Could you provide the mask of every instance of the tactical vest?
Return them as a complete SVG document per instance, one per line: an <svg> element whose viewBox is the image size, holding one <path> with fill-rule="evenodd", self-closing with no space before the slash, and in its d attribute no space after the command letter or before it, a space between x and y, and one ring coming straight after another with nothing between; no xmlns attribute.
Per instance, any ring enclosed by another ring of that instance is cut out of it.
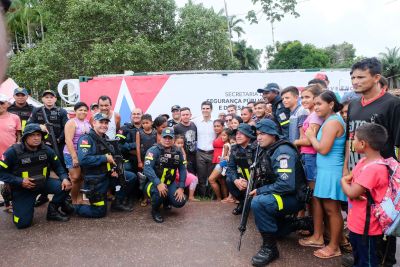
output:
<svg viewBox="0 0 400 267"><path fill-rule="evenodd" d="M157 144L157 132L154 130L152 130L151 134L146 134L143 129L139 129L140 141L140 149L142 157L143 158L149 148L153 146L156 142Z"/></svg>
<svg viewBox="0 0 400 267"><path fill-rule="evenodd" d="M168 185L175 181L176 175L176 171L179 167L180 163L180 155L178 152L177 148L175 146L171 147L171 151L166 151L164 147L159 144L155 145L158 147L160 151L160 155L158 159L157 158L155 166L155 171L156 175L160 178L161 182L166 184Z"/></svg>
<svg viewBox="0 0 400 267"><path fill-rule="evenodd" d="M109 152L114 152L114 149L111 144L107 147L99 140L103 137L99 137L93 130L91 130L88 135L92 138L95 144L96 148L95 156L96 155L105 155L111 153ZM85 174L91 174L96 175L103 174L107 174L112 168L111 164L107 162L105 162L100 165L87 167L81 166L82 172Z"/></svg>
<svg viewBox="0 0 400 267"><path fill-rule="evenodd" d="M17 107L14 102L13 106L12 104L8 109L8 112L12 113L18 116L20 116L19 117L21 121L21 126L22 132L24 129L27 121L31 115L33 108L33 106L29 104L24 105L26 106L21 107Z"/></svg>
<svg viewBox="0 0 400 267"><path fill-rule="evenodd" d="M24 149L24 145L19 143L12 146L16 152L17 160L13 170L14 175L25 179L28 178L32 178L38 186L42 186L49 174L49 160L46 147L44 144L41 144L36 151L31 151Z"/></svg>
<svg viewBox="0 0 400 267"><path fill-rule="evenodd" d="M234 158L238 169L237 170L238 174L239 174L244 178L248 180L250 177L250 167L253 163L254 158L253 153L254 153L254 149L250 143L244 150L240 149L240 145L233 145L231 148L231 154Z"/></svg>
<svg viewBox="0 0 400 267"><path fill-rule="evenodd" d="M50 123L53 124L54 129L54 133L56 136L56 138L59 138L63 129L64 128L60 125L62 124L61 117L61 109L60 107L56 107L49 110L45 108L47 118ZM37 120L39 124L45 124L45 118L44 118L42 109L39 109L37 113Z"/></svg>
<svg viewBox="0 0 400 267"><path fill-rule="evenodd" d="M282 145L287 145L291 147L297 153L297 157L295 165L295 171L296 175L295 180L295 187L297 194L300 194L306 185L306 178L303 166L300 159L300 155L297 149L293 144L286 140L279 140L270 147L266 151L262 151L257 159L255 181L257 188L266 185L274 183L277 179L277 174L273 170L272 166L271 157L277 148Z"/></svg>

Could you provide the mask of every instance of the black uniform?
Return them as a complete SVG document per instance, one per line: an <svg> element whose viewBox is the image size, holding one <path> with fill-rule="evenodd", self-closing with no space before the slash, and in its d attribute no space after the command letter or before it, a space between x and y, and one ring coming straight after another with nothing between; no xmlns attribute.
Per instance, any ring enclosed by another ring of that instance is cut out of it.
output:
<svg viewBox="0 0 400 267"><path fill-rule="evenodd" d="M8 108L8 112L15 114L15 115L19 116L19 117L21 121L21 130L23 131L28 120L29 119L34 108L31 104L25 103L27 104L22 107L18 107L15 103L15 102L10 106Z"/></svg>

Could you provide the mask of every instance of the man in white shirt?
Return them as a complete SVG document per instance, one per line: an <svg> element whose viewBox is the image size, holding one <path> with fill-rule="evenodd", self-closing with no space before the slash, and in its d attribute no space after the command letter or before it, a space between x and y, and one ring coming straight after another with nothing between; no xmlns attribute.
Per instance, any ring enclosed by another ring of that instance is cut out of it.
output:
<svg viewBox="0 0 400 267"><path fill-rule="evenodd" d="M216 136L213 125L213 121L211 120L212 104L210 101L205 101L201 103L202 117L195 120L194 122L197 128L197 150L196 157L197 173L199 182L198 187L198 192L201 196L205 196L207 187L208 178L214 168L214 164L212 163L213 153L213 142Z"/></svg>

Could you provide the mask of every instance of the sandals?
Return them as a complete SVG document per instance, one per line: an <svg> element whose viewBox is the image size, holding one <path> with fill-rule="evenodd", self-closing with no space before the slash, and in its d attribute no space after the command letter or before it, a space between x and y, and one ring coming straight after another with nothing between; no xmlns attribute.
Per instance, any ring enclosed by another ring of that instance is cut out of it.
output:
<svg viewBox="0 0 400 267"><path fill-rule="evenodd" d="M325 247L318 250L314 251L314 256L315 256L321 259L328 259L341 256L342 255L340 251L340 248L338 251L334 252L332 252L330 248L327 246L325 246Z"/></svg>
<svg viewBox="0 0 400 267"><path fill-rule="evenodd" d="M298 241L301 246L308 247L322 248L326 245L323 243L317 243L309 238L301 238L303 239L299 239L299 241Z"/></svg>
<svg viewBox="0 0 400 267"><path fill-rule="evenodd" d="M148 199L146 198L147 199L143 199L140 204L142 208L143 207L146 207L149 203L148 204Z"/></svg>
<svg viewBox="0 0 400 267"><path fill-rule="evenodd" d="M233 203L236 201L234 199L230 198L225 198L220 201L223 203Z"/></svg>

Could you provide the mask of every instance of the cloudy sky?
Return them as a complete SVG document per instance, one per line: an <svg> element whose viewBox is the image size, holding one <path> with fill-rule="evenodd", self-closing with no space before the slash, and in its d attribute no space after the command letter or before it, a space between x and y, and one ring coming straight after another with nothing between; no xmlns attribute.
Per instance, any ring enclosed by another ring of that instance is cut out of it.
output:
<svg viewBox="0 0 400 267"><path fill-rule="evenodd" d="M290 40L299 40L303 43L310 43L320 47L341 43L345 41L354 45L357 56L376 56L381 52L385 52L387 47L391 48L400 46L400 0L300 0L296 10L300 15L299 19L288 16L280 22L275 23L275 40L282 42ZM257 5L253 5L251 0L226 0L228 8L229 15L235 15L244 19L246 23L243 27L246 33L242 38L254 47L262 49L268 44L272 44L271 26L259 12L259 24L250 25L246 20L245 16L249 10L259 11L261 7ZM224 0L191 0L195 3L202 3L207 7L212 7L217 11L224 8ZM187 0L175 0L179 7L184 6Z"/></svg>

